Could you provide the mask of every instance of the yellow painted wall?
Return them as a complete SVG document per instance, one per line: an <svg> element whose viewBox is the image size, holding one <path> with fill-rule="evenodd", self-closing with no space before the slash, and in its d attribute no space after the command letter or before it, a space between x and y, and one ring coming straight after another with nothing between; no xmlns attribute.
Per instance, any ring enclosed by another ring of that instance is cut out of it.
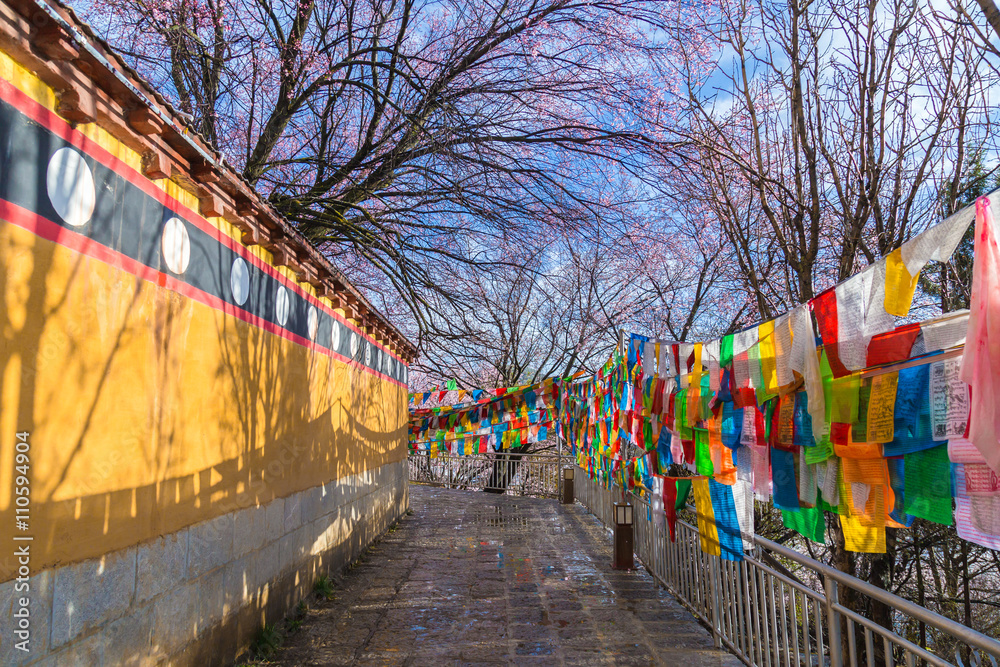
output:
<svg viewBox="0 0 1000 667"><path fill-rule="evenodd" d="M267 332L0 220L0 516L0 539L9 544L15 518L12 498L15 433L30 432L32 572L89 558L175 531L188 525L406 457L407 389ZM51 109L55 96L29 74L0 53L0 74ZM130 165L138 165L140 158L98 127L78 128ZM188 206L197 207L193 197L170 182L163 187ZM0 582L14 577L12 561L0 559ZM231 235L232 229L223 220L209 220Z"/></svg>

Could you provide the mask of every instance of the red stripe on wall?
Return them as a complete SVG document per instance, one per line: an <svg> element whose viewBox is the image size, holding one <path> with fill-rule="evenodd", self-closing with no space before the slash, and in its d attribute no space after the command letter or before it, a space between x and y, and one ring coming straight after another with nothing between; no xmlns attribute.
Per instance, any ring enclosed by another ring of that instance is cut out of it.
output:
<svg viewBox="0 0 1000 667"><path fill-rule="evenodd" d="M271 265L261 259L192 210L153 184L150 180L110 153L96 142L74 129L59 116L36 101L4 79L0 79L0 97L16 108L24 115L113 171L159 203L180 213L190 222L205 233L281 283L307 301L381 349L401 363L402 359L386 347L318 299L301 288L299 284L289 279Z"/></svg>

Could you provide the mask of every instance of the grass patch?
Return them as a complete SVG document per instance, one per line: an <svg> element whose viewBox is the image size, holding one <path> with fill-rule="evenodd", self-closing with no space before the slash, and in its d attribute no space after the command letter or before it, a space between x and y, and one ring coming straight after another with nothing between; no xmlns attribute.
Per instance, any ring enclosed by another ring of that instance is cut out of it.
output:
<svg viewBox="0 0 1000 667"><path fill-rule="evenodd" d="M271 664L287 637L297 632L303 623L309 607L303 599L297 606L293 612L279 623L265 625L259 632L249 649L248 656L244 661L239 663L240 667L258 667Z"/></svg>
<svg viewBox="0 0 1000 667"><path fill-rule="evenodd" d="M250 664L255 664L268 663L275 655L283 643L284 639L283 634L279 628L274 624L266 624L259 632L250 648L250 653L252 657Z"/></svg>
<svg viewBox="0 0 1000 667"><path fill-rule="evenodd" d="M314 585L314 591L317 596L323 599L329 600L333 598L334 592L334 587L332 582L326 574L318 576Z"/></svg>

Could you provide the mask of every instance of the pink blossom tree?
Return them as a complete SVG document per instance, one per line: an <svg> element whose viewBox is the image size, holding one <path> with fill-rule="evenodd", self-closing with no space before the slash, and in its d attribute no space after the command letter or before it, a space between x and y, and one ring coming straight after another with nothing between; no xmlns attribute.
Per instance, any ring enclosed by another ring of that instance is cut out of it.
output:
<svg viewBox="0 0 1000 667"><path fill-rule="evenodd" d="M697 30L715 6L636 0L518 0L503 3L413 0L134 0L94 0L86 16L193 120L194 125L285 215L333 258L345 264L365 263L382 287L398 294L420 328L430 325L425 295L432 291L454 300L464 296L451 288L450 274L459 266L501 266L506 260L483 250L528 243L548 233L599 239L605 226L622 227L630 194L650 173L649 165L676 151L672 127L678 111L674 32L687 28L688 57L706 58L712 36Z"/></svg>

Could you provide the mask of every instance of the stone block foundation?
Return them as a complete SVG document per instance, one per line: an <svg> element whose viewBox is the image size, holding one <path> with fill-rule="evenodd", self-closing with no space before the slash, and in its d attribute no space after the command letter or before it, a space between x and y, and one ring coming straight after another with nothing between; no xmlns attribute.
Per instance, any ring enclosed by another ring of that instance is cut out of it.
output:
<svg viewBox="0 0 1000 667"><path fill-rule="evenodd" d="M208 666L229 664L248 647L263 625L278 622L310 592L317 576L341 570L406 511L408 504L406 459L302 491L262 506L239 509L151 541L109 553L101 557L35 573L30 577L31 652L15 650L9 631L0 642L0 665L144 665L165 664ZM0 583L0 617L10 618L16 598L26 594L15 590L16 580Z"/></svg>

